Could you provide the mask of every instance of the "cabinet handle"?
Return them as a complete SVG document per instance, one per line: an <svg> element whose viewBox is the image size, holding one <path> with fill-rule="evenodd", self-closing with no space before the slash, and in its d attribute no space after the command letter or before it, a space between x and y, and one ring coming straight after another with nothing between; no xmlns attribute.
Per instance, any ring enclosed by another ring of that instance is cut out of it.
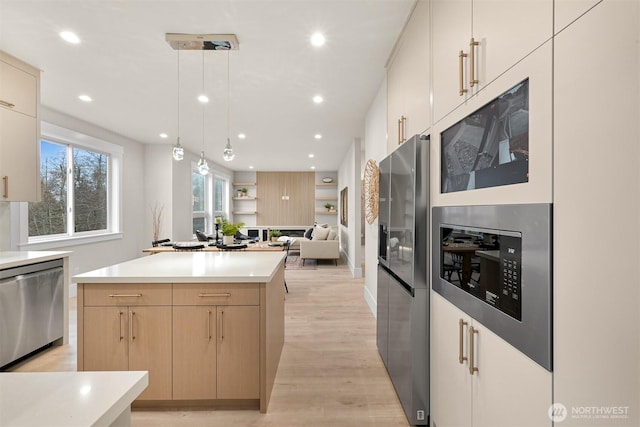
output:
<svg viewBox="0 0 640 427"><path fill-rule="evenodd" d="M9 196L8 190L9 178L8 176L4 176L2 177L3 183L3 198L8 198Z"/></svg>
<svg viewBox="0 0 640 427"><path fill-rule="evenodd" d="M136 313L134 311L130 311L130 330L131 342L135 341L136 338L134 334L134 318Z"/></svg>
<svg viewBox="0 0 640 427"><path fill-rule="evenodd" d="M121 310L119 313L119 332L120 338L119 336L119 341L122 341L124 338L122 330L122 317L124 313Z"/></svg>
<svg viewBox="0 0 640 427"><path fill-rule="evenodd" d="M469 329L469 372L471 376L475 372L479 372L478 367L475 366L474 343L474 336L479 331L471 326Z"/></svg>
<svg viewBox="0 0 640 427"><path fill-rule="evenodd" d="M225 297L227 298L231 296L231 294L229 293L201 293L197 296L202 297Z"/></svg>
<svg viewBox="0 0 640 427"><path fill-rule="evenodd" d="M470 69L469 67L470 75L470 86L473 87L477 84L480 82L475 78L475 49L479 44L478 40L477 42L472 36L470 43L470 51L469 55L470 59Z"/></svg>
<svg viewBox="0 0 640 427"><path fill-rule="evenodd" d="M0 100L0 105L7 106L5 107L11 108L15 107L15 104L2 100Z"/></svg>
<svg viewBox="0 0 640 427"><path fill-rule="evenodd" d="M464 326L468 325L468 323L464 321L462 320L464 319L459 319L459 363L463 365L463 362L467 360L467 357L462 353L464 353L463 349L464 345L463 341L464 339Z"/></svg>
<svg viewBox="0 0 640 427"><path fill-rule="evenodd" d="M222 342L224 338L224 330L223 321L224 311L222 310L220 310L220 324L219 328L220 332L220 341Z"/></svg>
<svg viewBox="0 0 640 427"><path fill-rule="evenodd" d="M461 50L460 49L459 56L459 95L462 96L463 94L468 92L468 91L464 86L464 79L463 64L464 60L467 56L468 55Z"/></svg>
<svg viewBox="0 0 640 427"><path fill-rule="evenodd" d="M398 145L400 145L402 141L401 130L401 119L398 119L397 124L397 141Z"/></svg>
<svg viewBox="0 0 640 427"><path fill-rule="evenodd" d="M210 329L211 323L211 314L212 314L211 310L208 310L207 324L208 336L208 340L210 341L212 337L211 334L211 327Z"/></svg>
<svg viewBox="0 0 640 427"><path fill-rule="evenodd" d="M401 143L407 142L406 141L406 118L405 116L401 116Z"/></svg>
<svg viewBox="0 0 640 427"><path fill-rule="evenodd" d="M142 297L142 294L140 293L136 294L109 294L109 297L113 298L124 297Z"/></svg>

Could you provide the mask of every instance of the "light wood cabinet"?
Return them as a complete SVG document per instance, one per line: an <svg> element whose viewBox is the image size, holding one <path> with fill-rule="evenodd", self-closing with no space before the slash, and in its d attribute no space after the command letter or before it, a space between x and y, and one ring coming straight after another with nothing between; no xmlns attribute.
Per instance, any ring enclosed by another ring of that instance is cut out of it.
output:
<svg viewBox="0 0 640 427"><path fill-rule="evenodd" d="M500 0L470 0L464 1L432 0L433 76L433 119L434 123L463 103L552 37L553 23L553 0L524 0L520 1Z"/></svg>
<svg viewBox="0 0 640 427"><path fill-rule="evenodd" d="M432 337L431 348L432 366L431 388L432 404L431 408L433 425L439 427L457 426L478 427L510 427L516 424L523 427L553 425L547 412L552 403L552 374L511 346L481 324L437 294L432 292Z"/></svg>
<svg viewBox="0 0 640 427"><path fill-rule="evenodd" d="M612 1L604 0L557 35L554 44L554 292L554 399L570 411L574 407L620 407L625 412L615 419L602 417L586 419L568 417L561 423L562 427L593 425L638 426L640 422L638 403L640 392L640 350L637 339L640 335L639 290L636 269L640 256L638 238L640 231L640 204L638 160L640 156L638 119L640 115L640 9L640 3L635 0ZM594 247L594 235L601 249L581 251L575 249Z"/></svg>
<svg viewBox="0 0 640 427"><path fill-rule="evenodd" d="M37 201L40 197L39 150L39 93L40 71L6 54L0 52L0 151L2 155L0 159L0 201Z"/></svg>
<svg viewBox="0 0 640 427"><path fill-rule="evenodd" d="M430 124L430 50L430 31L429 27L430 8L428 0L419 0L398 43L393 55L392 61L387 71L387 151L391 152L395 147L415 134L424 133Z"/></svg>
<svg viewBox="0 0 640 427"><path fill-rule="evenodd" d="M171 307L140 306L122 307L95 307L84 307L84 359L84 370L90 371L113 370L149 370L149 387L140 395L139 400L162 400L171 398Z"/></svg>

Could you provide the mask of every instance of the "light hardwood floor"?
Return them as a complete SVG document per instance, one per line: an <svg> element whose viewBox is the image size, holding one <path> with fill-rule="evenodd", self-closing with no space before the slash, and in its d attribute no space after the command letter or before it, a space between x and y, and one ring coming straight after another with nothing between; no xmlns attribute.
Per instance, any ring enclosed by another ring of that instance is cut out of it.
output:
<svg viewBox="0 0 640 427"><path fill-rule="evenodd" d="M278 427L301 426L378 426L383 427L408 426L407 422L390 380L378 354L375 341L375 320L363 298L363 279L353 280L346 266L319 265L317 270L286 270L286 276L289 292L286 296L285 342L268 412L264 414L252 410L228 411L219 410L169 411L133 410L132 415L132 426L226 426L261 426ZM53 348L15 367L14 371L56 371L76 369L75 304L71 304L71 344Z"/></svg>

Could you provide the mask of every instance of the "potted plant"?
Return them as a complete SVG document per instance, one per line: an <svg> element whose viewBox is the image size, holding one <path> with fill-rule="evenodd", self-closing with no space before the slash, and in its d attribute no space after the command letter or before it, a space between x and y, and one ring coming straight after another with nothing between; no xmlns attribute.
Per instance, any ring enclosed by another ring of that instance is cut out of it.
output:
<svg viewBox="0 0 640 427"><path fill-rule="evenodd" d="M328 210L326 211L330 211L332 207L333 206L329 203L325 203L324 207Z"/></svg>
<svg viewBox="0 0 640 427"><path fill-rule="evenodd" d="M230 223L226 218L222 218L221 223L221 229L223 236L223 244L227 245L229 244L233 244L234 240L234 237L243 226L244 226L244 222L234 223Z"/></svg>
<svg viewBox="0 0 640 427"><path fill-rule="evenodd" d="M242 195L241 197L247 197L248 193L248 189L247 188L243 188L240 190Z"/></svg>
<svg viewBox="0 0 640 427"><path fill-rule="evenodd" d="M276 229L271 229L273 230L270 230L269 234L273 242L277 242L278 238L281 236L281 232L280 231Z"/></svg>

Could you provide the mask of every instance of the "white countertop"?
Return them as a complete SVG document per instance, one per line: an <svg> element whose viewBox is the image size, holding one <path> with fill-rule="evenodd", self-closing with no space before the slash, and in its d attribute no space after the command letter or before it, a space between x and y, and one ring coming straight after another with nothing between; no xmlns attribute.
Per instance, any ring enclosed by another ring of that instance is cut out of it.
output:
<svg viewBox="0 0 640 427"><path fill-rule="evenodd" d="M111 372L50 372L28 373L0 373L0 425L4 427L27 427L36 426L41 427L108 426L122 414L148 385L148 373L144 371Z"/></svg>
<svg viewBox="0 0 640 427"><path fill-rule="evenodd" d="M67 251L0 251L0 269L4 269L46 261L54 259L58 259L67 257L73 252Z"/></svg>
<svg viewBox="0 0 640 427"><path fill-rule="evenodd" d="M74 276L71 281L78 283L142 283L146 282L159 283L212 283L269 282L273 277L284 260L285 252L258 252L229 251L225 252L181 252L161 253L147 256Z"/></svg>

